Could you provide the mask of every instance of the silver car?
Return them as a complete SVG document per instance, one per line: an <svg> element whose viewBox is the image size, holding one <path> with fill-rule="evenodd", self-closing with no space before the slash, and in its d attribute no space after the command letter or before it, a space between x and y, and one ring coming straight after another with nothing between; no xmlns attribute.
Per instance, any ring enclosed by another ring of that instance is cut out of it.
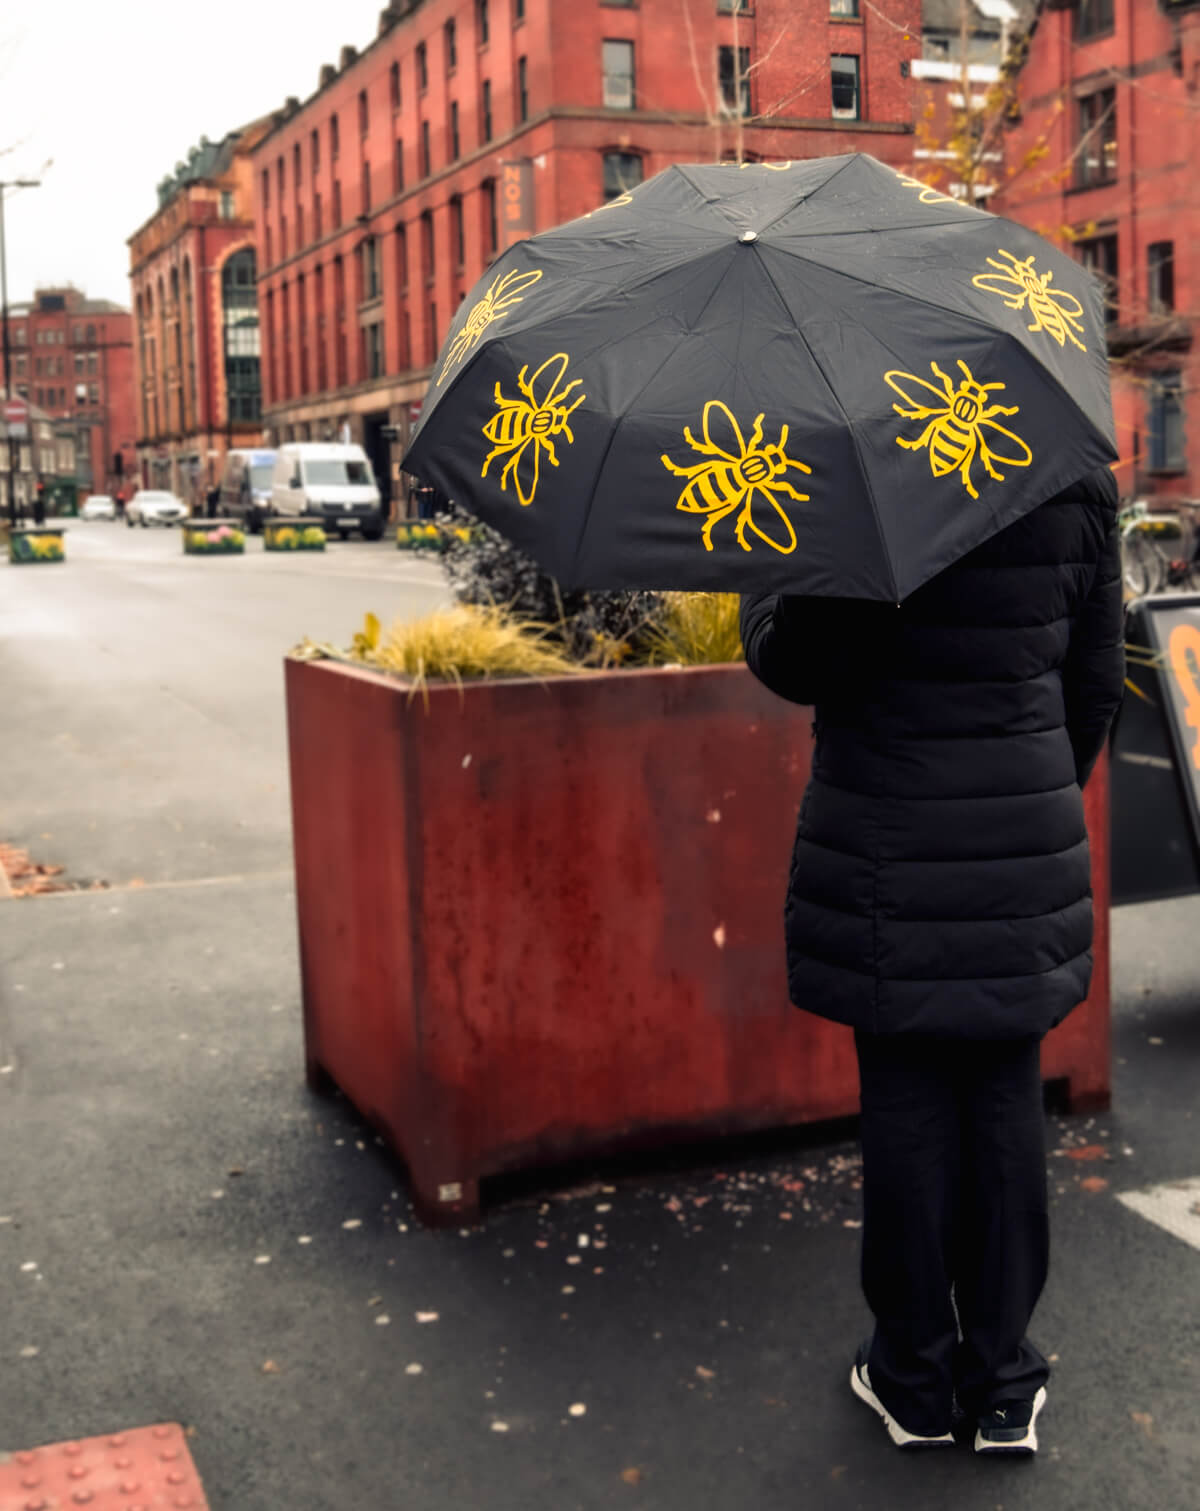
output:
<svg viewBox="0 0 1200 1511"><path fill-rule="evenodd" d="M178 524L188 517L189 511L186 505L170 491L141 489L135 494L126 506L126 523L130 527L138 523L147 528L150 524L165 525Z"/></svg>
<svg viewBox="0 0 1200 1511"><path fill-rule="evenodd" d="M116 511L113 499L107 495L89 495L84 501L80 509L80 518L84 520L100 519L115 520Z"/></svg>

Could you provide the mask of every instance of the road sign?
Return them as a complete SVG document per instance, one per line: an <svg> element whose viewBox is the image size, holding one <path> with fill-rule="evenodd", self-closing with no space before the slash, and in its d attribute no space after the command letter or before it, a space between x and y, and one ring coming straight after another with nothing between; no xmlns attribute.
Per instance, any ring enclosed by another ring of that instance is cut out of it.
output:
<svg viewBox="0 0 1200 1511"><path fill-rule="evenodd" d="M1129 679L1139 692L1128 691L1114 731L1112 778L1112 886L1114 903L1145 901L1200 892L1200 595L1162 594L1131 603L1126 628L1126 642L1153 654L1153 665L1130 664Z"/></svg>
<svg viewBox="0 0 1200 1511"><path fill-rule="evenodd" d="M24 439L28 437L29 405L25 400L18 398L11 398L4 401L2 413L8 436L12 439Z"/></svg>

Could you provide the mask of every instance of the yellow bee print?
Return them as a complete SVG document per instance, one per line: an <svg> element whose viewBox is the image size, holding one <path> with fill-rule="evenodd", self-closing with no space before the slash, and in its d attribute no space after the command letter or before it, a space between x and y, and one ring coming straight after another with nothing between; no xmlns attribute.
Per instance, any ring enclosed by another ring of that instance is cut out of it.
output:
<svg viewBox="0 0 1200 1511"><path fill-rule="evenodd" d="M664 453L660 461L674 475L688 480L675 505L680 511L708 515L701 534L706 551L713 549L712 530L720 521L737 512L736 539L743 550L750 551L753 543L746 538L748 530L769 546L785 555L795 550L798 541L791 521L776 494L781 494L798 502L807 502L810 496L796 491L784 475L790 467L811 475L811 467L786 455L788 425L782 425L778 443L763 445L763 413L757 414L748 443L732 411L718 399L705 403L702 421L703 441L696 440L689 426L682 433L687 444L706 461L680 466ZM753 517L755 503L770 506L776 518L769 522L782 525L782 542L766 532Z"/></svg>
<svg viewBox="0 0 1200 1511"><path fill-rule="evenodd" d="M1008 259L1007 265L989 256L986 261L997 272L977 275L972 280L973 285L983 291L999 295L1008 307L1015 310L1026 308L1034 321L1026 328L1031 332L1045 331L1063 348L1068 338L1079 350L1087 350L1081 339L1083 306L1077 298L1065 290L1050 288L1053 271L1040 274L1033 268L1034 256L1021 259L1001 248L997 257Z"/></svg>
<svg viewBox="0 0 1200 1511"><path fill-rule="evenodd" d="M486 477L491 462L498 456L508 456L501 473L500 489L505 490L511 477L521 506L533 503L539 481L541 453L544 449L552 466L559 466L553 437L564 436L569 444L575 440L569 422L570 416L586 397L583 393L577 394L569 405L565 401L572 390L581 386L582 380L574 379L562 386L569 360L566 353L557 353L541 364L527 380L528 364L522 367L516 380L520 398L505 398L498 381L495 385L496 414L482 427L482 434L494 445L482 466L481 477ZM537 397L544 375L553 373L542 397ZM523 469L522 464L528 456L531 460Z"/></svg>
<svg viewBox="0 0 1200 1511"><path fill-rule="evenodd" d="M977 454L988 474L999 482L1005 475L997 470L995 463L1024 467L1032 462L1032 453L1026 442L994 421L997 415L1011 416L1019 413L1019 406L1006 406L990 403L988 395L1007 386L1002 383L979 384L963 360L957 363L964 377L956 386L935 362L930 363L933 373L941 380L942 389L914 375L894 370L884 374L885 381L910 407L892 404L897 414L909 419L928 419L930 423L915 441L898 436L897 445L914 451L928 446L931 469L935 479L958 470L964 487L973 499L979 496L971 478L971 468ZM1012 456L1000 454L984 432L985 428L1019 450ZM938 401L935 408L906 391L900 383L927 390Z"/></svg>
<svg viewBox="0 0 1200 1511"><path fill-rule="evenodd" d="M784 171L790 169L793 164L793 160L778 162L766 162L765 161L743 161L738 164L739 169L754 168L761 168L773 171Z"/></svg>
<svg viewBox="0 0 1200 1511"><path fill-rule="evenodd" d="M514 306L522 301L526 290L538 282L543 276L541 269L523 272L513 269L493 280L484 294L471 308L463 325L451 343L437 381L442 384L452 367L457 366L478 343L489 326L505 318Z"/></svg>
<svg viewBox="0 0 1200 1511"><path fill-rule="evenodd" d="M913 176L901 173L897 170L892 170L897 172L897 176L904 187L919 190L918 198L921 203L928 204L949 203L957 205L963 204L951 195L944 194L933 186L925 183Z"/></svg>

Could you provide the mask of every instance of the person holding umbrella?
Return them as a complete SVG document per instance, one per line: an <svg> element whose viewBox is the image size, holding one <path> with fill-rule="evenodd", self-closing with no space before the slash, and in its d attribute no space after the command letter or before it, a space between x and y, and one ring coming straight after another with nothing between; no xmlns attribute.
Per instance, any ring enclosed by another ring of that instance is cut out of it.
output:
<svg viewBox="0 0 1200 1511"><path fill-rule="evenodd" d="M1049 1365L1024 1335L1047 1273L1047 1221L1039 1043L1087 993L1091 969L1090 867L1081 793L1123 691L1122 610L1112 462L1116 458L1100 288L1086 271L1033 233L942 194L861 154L791 163L675 166L584 217L509 248L462 305L448 333L403 467L471 508L537 558L565 587L739 591L750 670L782 697L815 705L817 735L811 783L799 819L785 911L790 995L796 1006L854 1027L861 1069L865 1200L863 1282L877 1326L854 1362L849 1383L901 1447L951 1444L956 1409L972 1421L980 1453L1033 1453Z"/></svg>

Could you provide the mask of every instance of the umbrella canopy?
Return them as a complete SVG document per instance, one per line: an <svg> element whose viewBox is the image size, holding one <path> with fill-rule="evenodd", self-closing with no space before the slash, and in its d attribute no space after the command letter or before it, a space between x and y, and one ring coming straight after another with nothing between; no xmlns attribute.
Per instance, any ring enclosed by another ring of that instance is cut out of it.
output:
<svg viewBox="0 0 1200 1511"><path fill-rule="evenodd" d="M567 587L804 592L895 600L1069 483L1115 457L1101 289L1089 273L1029 230L961 203L862 154L787 163L674 166L587 216L517 244L497 261L463 302L443 346L404 466L501 530Z"/></svg>

